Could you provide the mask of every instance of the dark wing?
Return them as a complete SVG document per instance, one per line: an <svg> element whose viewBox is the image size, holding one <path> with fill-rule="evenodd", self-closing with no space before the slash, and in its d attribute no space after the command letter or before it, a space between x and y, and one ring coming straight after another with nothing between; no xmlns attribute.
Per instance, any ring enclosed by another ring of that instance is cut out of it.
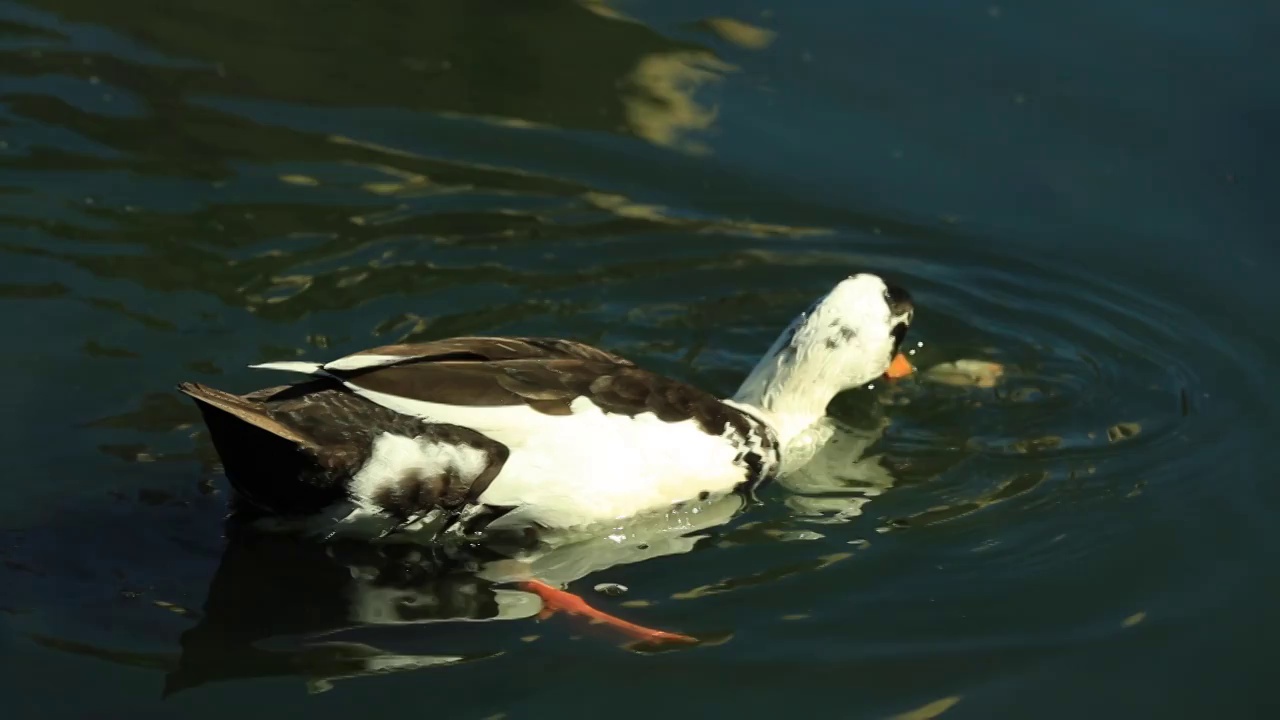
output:
<svg viewBox="0 0 1280 720"><path fill-rule="evenodd" d="M695 419L707 433L721 434L727 423L745 432L747 424L741 413L711 394L686 383L621 362L561 357L484 360L409 360L391 365L368 367L348 371L328 370L356 390L367 390L410 400L460 407L502 407L523 405L548 415L572 415L572 403L579 398L586 398L606 412L633 416L650 411L663 421L672 422ZM438 419L448 422L446 410Z"/></svg>
<svg viewBox="0 0 1280 720"><path fill-rule="evenodd" d="M394 364L408 360L423 362L476 362L543 359L572 359L634 367L633 362L623 357L580 342L555 338L529 337L457 337L421 343L387 345L363 350L325 364L325 370L350 370Z"/></svg>

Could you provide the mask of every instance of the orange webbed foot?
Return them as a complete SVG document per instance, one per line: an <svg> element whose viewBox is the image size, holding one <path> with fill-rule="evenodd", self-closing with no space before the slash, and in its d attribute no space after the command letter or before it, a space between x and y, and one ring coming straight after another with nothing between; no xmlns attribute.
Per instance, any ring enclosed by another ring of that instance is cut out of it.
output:
<svg viewBox="0 0 1280 720"><path fill-rule="evenodd" d="M585 617L594 622L603 624L613 628L627 636L641 642L654 644L677 643L692 644L698 642L695 638L686 635L648 628L630 622L604 612L588 605L581 597L538 580L532 580L519 583L521 589L538 595L543 603L543 608L539 615L539 619L546 619L558 612Z"/></svg>

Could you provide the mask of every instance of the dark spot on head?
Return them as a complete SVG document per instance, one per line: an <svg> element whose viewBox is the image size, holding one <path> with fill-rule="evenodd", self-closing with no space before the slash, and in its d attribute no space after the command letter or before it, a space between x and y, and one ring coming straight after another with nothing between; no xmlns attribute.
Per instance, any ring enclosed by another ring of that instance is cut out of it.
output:
<svg viewBox="0 0 1280 720"><path fill-rule="evenodd" d="M854 328L838 323L834 323L832 327L839 325L835 333L827 338L825 344L828 349L834 350L849 342L857 336L857 332Z"/></svg>
<svg viewBox="0 0 1280 720"><path fill-rule="evenodd" d="M710 496L710 492L704 490L699 493L698 498L703 501L707 500Z"/></svg>

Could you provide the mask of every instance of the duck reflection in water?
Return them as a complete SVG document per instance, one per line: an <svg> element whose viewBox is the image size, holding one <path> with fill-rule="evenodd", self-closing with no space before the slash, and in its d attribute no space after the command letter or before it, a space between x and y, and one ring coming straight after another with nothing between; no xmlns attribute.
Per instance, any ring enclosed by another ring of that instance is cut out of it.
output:
<svg viewBox="0 0 1280 720"><path fill-rule="evenodd" d="M266 676L305 675L314 689L325 689L333 679L403 671L482 660L501 654L510 633L486 621L547 619L553 603L595 621L608 619L599 632L612 634L639 651L694 644L723 638L650 630L567 600L577 597L556 589L609 567L691 550L702 537L698 531L727 522L746 505L742 496L726 496L635 521L624 528L625 536L578 538L558 546L552 537L518 547L468 547L465 552L407 543L338 539L326 542L254 529L250 524L232 521L222 561L210 585L200 621L181 635L181 660L166 680L166 694L211 682Z"/></svg>

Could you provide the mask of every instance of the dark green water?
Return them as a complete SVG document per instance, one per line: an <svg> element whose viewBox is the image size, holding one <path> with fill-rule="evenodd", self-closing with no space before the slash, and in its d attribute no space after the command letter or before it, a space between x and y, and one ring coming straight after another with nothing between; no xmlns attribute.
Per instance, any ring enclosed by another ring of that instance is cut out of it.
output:
<svg viewBox="0 0 1280 720"><path fill-rule="evenodd" d="M1264 2L798 2L163 0L0 0L0 317L6 410L0 430L0 648L6 717L274 717L289 710L330 717L887 717L1276 717L1280 491L1275 487L1277 246L1280 12ZM790 317L846 273L885 272L916 295L920 365L967 358L1004 362L1007 374L991 389L910 382L839 397L832 410L868 443L863 459L835 457L824 482L773 485L755 505L662 557L596 568L569 587L628 620L727 641L659 655L632 652L604 629L571 618L494 620L495 587L463 572L438 577L403 558L224 538L225 486L194 410L171 390L182 379L243 391L276 381L244 366L296 354L322 359L383 342L476 333L556 334L594 342L728 394ZM627 585L621 598L594 593L601 581Z"/></svg>

